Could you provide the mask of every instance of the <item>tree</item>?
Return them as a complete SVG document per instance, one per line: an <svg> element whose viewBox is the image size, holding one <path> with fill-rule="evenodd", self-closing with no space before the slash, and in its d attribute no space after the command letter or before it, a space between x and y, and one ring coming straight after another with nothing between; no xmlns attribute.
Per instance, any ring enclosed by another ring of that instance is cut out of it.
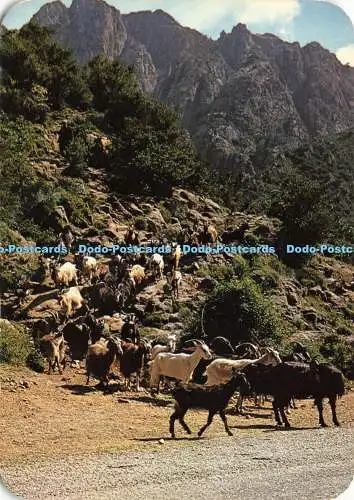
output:
<svg viewBox="0 0 354 500"><path fill-rule="evenodd" d="M0 44L0 54L2 66L2 88L1 93L3 110L15 116L21 115L33 121L43 121L46 112L50 109L59 109L67 104L80 109L86 108L90 101L90 92L85 82L83 73L76 64L70 51L62 48L53 40L52 33L48 28L41 27L32 21L18 30L9 30L2 36Z"/></svg>
<svg viewBox="0 0 354 500"><path fill-rule="evenodd" d="M283 246L287 244L294 244L300 246L309 244L313 246L321 242L328 241L329 236L335 229L337 223L333 200L329 199L327 194L317 182L300 173L295 168L289 168L283 177L281 185L273 196L273 202L269 211L270 215L279 218L282 222L282 228L279 235L279 240L282 244L282 248L280 252L282 259L290 265L296 266L308 259L308 255L287 255L284 251Z"/></svg>

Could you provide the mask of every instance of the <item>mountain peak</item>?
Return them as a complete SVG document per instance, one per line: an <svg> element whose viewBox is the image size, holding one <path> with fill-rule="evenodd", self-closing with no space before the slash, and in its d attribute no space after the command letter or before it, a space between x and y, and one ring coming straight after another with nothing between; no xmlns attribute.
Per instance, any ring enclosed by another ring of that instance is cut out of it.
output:
<svg viewBox="0 0 354 500"><path fill-rule="evenodd" d="M302 48L298 43L289 43L272 34L253 34L244 23L238 23L229 34L222 31L217 41L210 40L199 32L182 26L168 13L160 9L123 14L102 0L74 0L69 10L59 0L40 9L39 24L52 24L57 41L73 50L76 58L80 63L85 63L98 54L134 65L143 88L181 111L183 121L204 157L217 168L234 170L248 167L250 160L257 154L261 163L264 150L273 147L295 147L309 136L328 135L346 130L354 125L354 70L345 68L331 53L315 41Z"/></svg>
<svg viewBox="0 0 354 500"><path fill-rule="evenodd" d="M156 16L163 21L165 21L169 23L169 24L173 24L178 25L179 23L169 14L161 9L157 9L153 11L153 15Z"/></svg>

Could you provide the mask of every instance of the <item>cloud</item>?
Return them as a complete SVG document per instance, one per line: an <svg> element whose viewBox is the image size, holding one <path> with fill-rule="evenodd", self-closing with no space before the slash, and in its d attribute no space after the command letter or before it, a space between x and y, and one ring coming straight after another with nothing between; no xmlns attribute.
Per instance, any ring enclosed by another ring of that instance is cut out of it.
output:
<svg viewBox="0 0 354 500"><path fill-rule="evenodd" d="M328 0L329 2L334 4L342 8L351 19L354 25L354 4L353 0ZM317 1L324 1L322 0L314 0Z"/></svg>
<svg viewBox="0 0 354 500"><path fill-rule="evenodd" d="M352 44L347 46L339 49L336 54L339 60L344 64L348 63L352 66L354 67L354 44Z"/></svg>
<svg viewBox="0 0 354 500"><path fill-rule="evenodd" d="M230 21L234 24L238 22L253 24L263 23L264 24L272 24L275 22L289 23L300 12L300 0L221 0L217 1L213 0L181 0L174 2L167 0L112 0L108 2L116 4L123 12L147 8L148 9L161 8L171 14L179 22L184 25L203 31L208 31L219 25L223 21Z"/></svg>
<svg viewBox="0 0 354 500"><path fill-rule="evenodd" d="M291 22L300 12L300 4L299 0L251 0L253 1L245 0L242 1L238 0L239 5L239 18L241 22L248 23L259 23L272 24L280 21L286 24Z"/></svg>

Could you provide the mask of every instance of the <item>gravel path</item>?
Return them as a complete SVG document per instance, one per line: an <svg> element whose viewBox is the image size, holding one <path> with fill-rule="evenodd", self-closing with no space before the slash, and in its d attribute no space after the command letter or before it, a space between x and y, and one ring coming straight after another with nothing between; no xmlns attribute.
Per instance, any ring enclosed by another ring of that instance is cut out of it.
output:
<svg viewBox="0 0 354 500"><path fill-rule="evenodd" d="M354 428L329 428L321 429L282 431L266 431L256 436L246 436L236 430L233 437L210 438L206 435L202 440L184 440L172 445L167 441L162 445L152 442L153 452L138 451L115 454L105 454L87 457L58 459L39 463L5 467L1 471L2 482L14 493L25 499L44 500L54 498L78 500L119 499L145 500L192 499L216 500L239 499L312 499L329 500L335 498L348 487L354 476Z"/></svg>

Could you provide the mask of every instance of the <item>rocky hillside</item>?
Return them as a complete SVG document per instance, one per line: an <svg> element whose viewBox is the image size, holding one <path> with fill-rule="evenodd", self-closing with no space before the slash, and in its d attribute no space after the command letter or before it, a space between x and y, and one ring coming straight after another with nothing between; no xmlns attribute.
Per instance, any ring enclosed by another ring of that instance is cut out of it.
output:
<svg viewBox="0 0 354 500"><path fill-rule="evenodd" d="M132 71L117 62L98 57L83 71L76 64L71 54L56 44L47 29L30 22L19 31L8 31L1 40L2 75L0 137L0 247L12 244L58 245L60 231L69 223L77 244L110 245L120 243L128 226L133 225L142 243L156 241L185 243L194 231L201 232L205 221L214 226L219 234L247 222L248 229L243 236L234 234L231 238L251 246L277 245L285 231L308 238L305 243L326 243L333 226L322 205L322 188L296 176L289 181L287 197L279 184L278 219L259 210L244 212L226 207L221 194L217 204L211 193L223 190L200 163L173 110L142 92ZM208 256L201 251L195 254L185 252L180 263L182 280L180 297L173 299L167 276L155 281L150 271L139 289L109 310L105 322L110 331L119 331L125 313L134 311L141 322L143 334L150 337L166 336L171 330L182 335L200 336L205 332L210 338L223 334L235 344L246 339L277 346L284 354L293 338L304 340L312 353L333 361L349 376L353 376L353 266L343 258L312 257L295 264L275 255L250 252L243 255L226 252ZM38 256L19 251L15 254L0 252L1 315L16 324L0 328L0 362L23 362L31 352L29 337L18 325L26 325L35 335L58 307L58 291ZM93 306L99 284L81 283L81 292ZM316 159L335 166L326 150L319 145L311 151ZM350 163L351 134L344 136L336 157L346 150L345 162ZM294 161L306 167L308 154L299 152ZM99 255L99 264L107 264L107 256ZM277 195L268 189L267 195L277 201ZM348 193L345 200L343 211L348 209ZM165 273L170 266L167 255ZM132 256L135 264L140 256ZM107 266L102 273L106 277ZM72 254L65 259L73 260Z"/></svg>
<svg viewBox="0 0 354 500"><path fill-rule="evenodd" d="M345 369L348 375L352 375L352 357L354 308L353 267L331 258L317 257L301 268L294 270L282 264L276 256L206 255L184 254L181 263L183 278L180 296L176 302L172 300L167 280L149 281L140 290L130 308L140 318L143 334L152 338L164 338L172 331L180 335L192 332L197 336L204 331L212 337L221 333L235 340L242 340L253 331L256 339L263 335L262 328L267 329L268 341L272 337L283 350L292 339L305 342L311 352L327 356ZM121 240L127 228L132 224L138 229L142 244L163 236L172 241L186 225L202 224L206 221L213 224L221 232L230 225L236 226L247 221L250 227L246 234L246 242L251 245L274 244L279 226L279 220L229 210L210 199L182 189L175 189L171 198L158 200L152 197L120 196L112 193L104 170L90 167L86 181L85 194L90 201L90 211L71 225L77 241L92 245L111 245ZM3 315L20 320L20 324L36 328L37 322L49 317L49 311L59 310L55 288L50 278L36 275L39 264L37 257L30 257L24 256L3 257L0 261L0 273L3 278L22 273L30 280L29 292L19 305L17 293L11 286L3 296ZM64 120L55 119L43 130L46 140L40 156L32 159L32 167L43 178L65 184L66 159L59 153ZM237 310L227 297L230 283L244 291L245 295L240 298L248 304L245 312ZM118 333L122 325L121 316L106 317L107 328ZM67 222L65 207L57 207L56 211L59 227ZM205 312L202 326L201 311L204 306ZM88 293L90 288L83 287L82 294ZM107 258L99 256L99 262L106 262ZM29 243L26 239L20 238L19 243ZM218 294L227 295L222 301Z"/></svg>
<svg viewBox="0 0 354 500"><path fill-rule="evenodd" d="M266 150L282 147L293 147L313 136L334 134L346 130L354 125L354 69L339 62L336 57L317 43L312 43L302 47L297 43L286 43L272 34L253 35L245 25L239 24L228 34L223 32L218 40L214 41L191 29L183 27L162 10L138 12L124 15L104 2L95 0L74 0L69 9L58 0L42 7L34 17L38 23L54 28L56 39L62 44L71 48L80 63L85 63L98 54L103 54L112 59L118 58L135 66L142 88L181 110L184 124L189 130L202 155L213 165L222 170L229 169L252 174Z"/></svg>

